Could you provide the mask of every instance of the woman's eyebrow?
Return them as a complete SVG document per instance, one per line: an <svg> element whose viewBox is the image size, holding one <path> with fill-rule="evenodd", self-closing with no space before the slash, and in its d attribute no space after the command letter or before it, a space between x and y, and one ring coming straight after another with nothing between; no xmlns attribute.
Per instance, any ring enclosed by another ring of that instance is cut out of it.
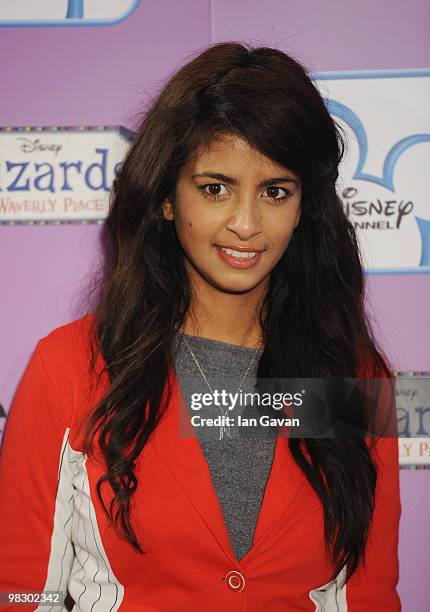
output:
<svg viewBox="0 0 430 612"><path fill-rule="evenodd" d="M216 179L228 184L235 185L241 184L238 179L230 177L220 173L204 172L206 173L201 173L192 175L192 178L204 177ZM291 183L300 184L300 179L295 179L289 176L285 177L278 177L264 180L258 184L258 188L263 187L270 186L274 184L285 182Z"/></svg>

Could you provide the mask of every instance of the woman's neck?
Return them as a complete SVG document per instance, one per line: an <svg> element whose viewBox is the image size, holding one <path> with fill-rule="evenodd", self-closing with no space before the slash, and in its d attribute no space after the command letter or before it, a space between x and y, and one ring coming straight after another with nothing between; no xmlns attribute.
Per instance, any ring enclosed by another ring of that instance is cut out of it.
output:
<svg viewBox="0 0 430 612"><path fill-rule="evenodd" d="M194 300L192 307L180 332L228 343L248 348L257 348L262 337L262 329L259 319L260 305L246 295L219 294L212 300Z"/></svg>
<svg viewBox="0 0 430 612"><path fill-rule="evenodd" d="M255 348L262 347L263 344L261 327L256 326L250 333L242 334L238 334L236 329L234 334L232 330L227 329L213 328L204 326L197 329L194 327L187 324L180 329L182 333L209 339L215 340L226 343L231 344L245 348Z"/></svg>

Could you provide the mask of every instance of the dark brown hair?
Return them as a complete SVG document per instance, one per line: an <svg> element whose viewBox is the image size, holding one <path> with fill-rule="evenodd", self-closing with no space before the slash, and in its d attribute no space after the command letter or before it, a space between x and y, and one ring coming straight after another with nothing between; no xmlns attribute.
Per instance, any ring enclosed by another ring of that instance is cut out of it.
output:
<svg viewBox="0 0 430 612"><path fill-rule="evenodd" d="M113 199L105 227L109 250L95 318L94 337L105 362L110 384L101 402L95 407L86 429L86 452L90 453L94 434L99 431L99 442L106 464L106 472L97 485L102 504L101 485L109 482L114 494L109 510L104 506L110 520L138 551L144 552L137 541L130 514L130 500L138 484L134 471L135 462L156 426L169 398L168 374L175 331L183 324L192 302L191 291L174 225L163 218L161 204L166 197L174 198L178 174L182 166L218 133L237 134L264 155L295 172L302 181L302 216L286 251L272 272L262 322L266 345L258 366L258 378L284 377L350 377L390 375L385 362L375 345L365 314L363 272L355 234L334 188L344 148L342 136L306 69L289 55L272 48L251 48L232 42L215 44L186 64L169 80L144 117L114 183ZM364 557L366 540L373 509L377 470L364 439L340 439L290 438L288 447L322 502L325 520L325 542L334 562L334 577L346 563L348 579Z"/></svg>

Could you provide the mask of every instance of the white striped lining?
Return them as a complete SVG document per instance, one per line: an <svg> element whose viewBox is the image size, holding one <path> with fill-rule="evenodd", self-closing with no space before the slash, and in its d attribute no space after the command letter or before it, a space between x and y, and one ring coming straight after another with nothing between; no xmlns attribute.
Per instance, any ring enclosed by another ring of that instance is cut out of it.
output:
<svg viewBox="0 0 430 612"><path fill-rule="evenodd" d="M124 588L112 571L100 536L93 502L91 498L86 463L86 455L71 448L69 441L70 428L66 428L61 451L54 519L54 527L51 539L51 549L48 566L48 571L44 591L63 591L65 595L68 590L75 603L72 612L115 612L119 608L124 596ZM36 612L54 612L55 607L39 606ZM61 612L66 612L65 606Z"/></svg>
<svg viewBox="0 0 430 612"><path fill-rule="evenodd" d="M345 566L338 574L335 579L309 592L309 596L313 603L315 603L315 612L348 612L348 608L346 596L346 584L341 588L339 586L344 577L346 572Z"/></svg>

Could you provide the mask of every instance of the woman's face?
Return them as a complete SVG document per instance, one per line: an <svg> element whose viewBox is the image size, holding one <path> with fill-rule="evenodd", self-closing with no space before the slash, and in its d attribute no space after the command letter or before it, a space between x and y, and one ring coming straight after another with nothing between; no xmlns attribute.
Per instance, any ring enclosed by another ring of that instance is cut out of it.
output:
<svg viewBox="0 0 430 612"><path fill-rule="evenodd" d="M241 293L267 287L271 272L285 251L300 218L301 186L299 179L291 170L275 163L251 147L240 137L233 135L223 135L222 139L214 139L205 150L182 168L178 178L175 206L167 198L163 204L163 213L165 220L174 221L177 235L184 251L186 268L192 283L207 284L223 292Z"/></svg>

